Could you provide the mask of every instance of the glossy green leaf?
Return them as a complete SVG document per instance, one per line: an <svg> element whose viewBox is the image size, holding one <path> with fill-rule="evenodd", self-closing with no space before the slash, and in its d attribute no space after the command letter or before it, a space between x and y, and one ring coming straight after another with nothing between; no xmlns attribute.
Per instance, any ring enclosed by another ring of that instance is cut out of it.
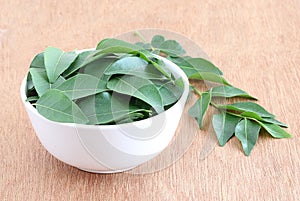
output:
<svg viewBox="0 0 300 201"><path fill-rule="evenodd" d="M35 104L38 111L38 112L46 118L53 121L67 123L79 123L84 124L88 122L87 118L77 105L67 97L64 93L60 91L55 89L51 89L44 93Z"/></svg>
<svg viewBox="0 0 300 201"><path fill-rule="evenodd" d="M239 102L235 103L226 105L220 105L219 107L220 109L224 109L236 111L241 112L251 112L255 113L260 116L263 117L268 117L273 118L274 116L274 115L270 113L261 106L253 102Z"/></svg>
<svg viewBox="0 0 300 201"><path fill-rule="evenodd" d="M291 136L291 134L290 134L283 129L279 126L275 124L259 122L259 123L269 134L275 138L290 138Z"/></svg>
<svg viewBox="0 0 300 201"><path fill-rule="evenodd" d="M206 93L202 93L201 97L197 100L195 104L190 108L188 112L190 116L194 117L198 123L198 124L201 130L203 127L203 120L207 110L211 101L211 93L209 92L204 92Z"/></svg>
<svg viewBox="0 0 300 201"><path fill-rule="evenodd" d="M212 88L212 96L215 97L223 97L227 98L236 97L242 97L255 99L257 99L253 97L246 92L242 90L232 86L217 86Z"/></svg>
<svg viewBox="0 0 300 201"><path fill-rule="evenodd" d="M149 80L134 76L123 76L119 77L116 77L108 81L107 87L112 90L119 93L124 94L138 98L142 100L150 105L155 109L157 113L164 111L162 99L160 95L159 91L154 84Z"/></svg>
<svg viewBox="0 0 300 201"><path fill-rule="evenodd" d="M41 96L50 88L50 84L48 80L46 70L43 68L30 68L30 72L32 79L33 84L35 88L35 89L39 96Z"/></svg>
<svg viewBox="0 0 300 201"><path fill-rule="evenodd" d="M60 75L61 74L71 65L78 55L74 52L64 52L61 50L57 48L51 47L47 47L44 53L45 66L49 82L52 83L54 83Z"/></svg>
<svg viewBox="0 0 300 201"><path fill-rule="evenodd" d="M166 39L162 36L160 35L156 35L152 38L151 43L151 45L156 48L159 48L161 45L165 40Z"/></svg>
<svg viewBox="0 0 300 201"><path fill-rule="evenodd" d="M198 72L200 73L196 73L188 77L188 78L192 79L208 81L222 84L231 86L223 77L214 73L204 72Z"/></svg>
<svg viewBox="0 0 300 201"><path fill-rule="evenodd" d="M102 92L108 89L106 87L106 82L103 81L96 77L90 75L84 74L78 74L75 76L70 78L55 88L57 89L64 93L71 99L73 100L91 95Z"/></svg>
<svg viewBox="0 0 300 201"><path fill-rule="evenodd" d="M251 152L257 141L259 133L261 126L257 123L247 119L248 118L246 118L242 120L236 125L235 132L235 136L239 139L242 144L242 145L245 155L249 156Z"/></svg>
<svg viewBox="0 0 300 201"><path fill-rule="evenodd" d="M127 53L139 56L139 57L152 64L159 71L168 78L170 79L171 78L170 74L167 69L165 69L162 62L159 62L159 58L158 60L153 54L139 46L116 39L114 39L109 38L103 40L98 44L96 49L99 51L94 54L94 57L88 62L91 62L103 56L103 54L112 53Z"/></svg>
<svg viewBox="0 0 300 201"><path fill-rule="evenodd" d="M222 112L223 113L213 115L213 119L212 121L214 130L216 134L220 146L224 146L228 140L232 137L235 131L235 128L238 123L241 119L242 118L238 117Z"/></svg>
<svg viewBox="0 0 300 201"><path fill-rule="evenodd" d="M84 66L87 60L94 52L93 50L87 50L89 51L85 51L79 54L78 55L74 62L63 72L63 76L66 77L70 76L73 73L79 69Z"/></svg>
<svg viewBox="0 0 300 201"><path fill-rule="evenodd" d="M142 49L141 47L127 42L125 41L113 38L106 38L99 42L96 48L97 50L101 50L106 49L112 47L122 47L133 50L137 51ZM117 53L117 51L113 52L111 53Z"/></svg>
<svg viewBox="0 0 300 201"><path fill-rule="evenodd" d="M180 44L175 40L165 40L165 38L163 36L159 35L154 35L151 41L151 45L155 50L159 50L159 51L171 56L180 56L186 53L186 52ZM158 53L159 55L159 52Z"/></svg>
<svg viewBox="0 0 300 201"><path fill-rule="evenodd" d="M180 78L175 81L175 83L172 81L153 80L152 82L157 86L157 87L159 91L162 98L163 104L165 106L170 105L178 101L183 93L184 88L184 84L182 78Z"/></svg>
<svg viewBox="0 0 300 201"><path fill-rule="evenodd" d="M158 46L160 47L156 47L157 49L166 54L172 56L180 56L186 53L186 52L178 42L174 40L165 40ZM154 44L158 44L159 42L158 40L154 41L157 42Z"/></svg>
<svg viewBox="0 0 300 201"><path fill-rule="evenodd" d="M253 112L245 111L246 112L242 112L241 114L243 117L247 117L250 118L255 119L262 122L270 123L278 125L282 127L288 127L287 125L273 118L267 117L262 117L257 114Z"/></svg>
<svg viewBox="0 0 300 201"><path fill-rule="evenodd" d="M40 53L36 55L32 61L30 65L30 68L45 68L44 59L44 53Z"/></svg>
<svg viewBox="0 0 300 201"><path fill-rule="evenodd" d="M33 84L38 95L41 96L49 89L54 88L66 80L61 76L58 77L58 78L53 84L49 83L47 76L46 70L43 68L30 68L30 72L32 79Z"/></svg>
<svg viewBox="0 0 300 201"><path fill-rule="evenodd" d="M223 74L219 68L218 68L213 64L209 61L202 58L181 57L168 57L168 59L169 59L176 64L185 72L188 77L198 73L205 72L207 72L214 73L220 76Z"/></svg>
<svg viewBox="0 0 300 201"><path fill-rule="evenodd" d="M138 42L134 44L138 46L139 46L144 49L151 51L151 44L149 43Z"/></svg>
<svg viewBox="0 0 300 201"><path fill-rule="evenodd" d="M95 95L91 96L81 99L77 103L82 110L89 119L89 124L102 124L115 123L124 119L132 117L131 114L141 112L152 112L142 108L133 107L129 104L130 100L129 96L122 95L114 93L113 95L108 92L103 92Z"/></svg>
<svg viewBox="0 0 300 201"><path fill-rule="evenodd" d="M113 57L108 57L110 58L101 58L90 63L86 65L83 69L83 73L86 74L94 76L99 78L105 81L107 81L110 76L106 76L104 73L109 66L117 60L117 59Z"/></svg>
<svg viewBox="0 0 300 201"><path fill-rule="evenodd" d="M278 125L279 126L287 128L288 126L288 125L277 120L273 118L268 118L264 117L262 118L263 120L261 121L265 122Z"/></svg>
<svg viewBox="0 0 300 201"><path fill-rule="evenodd" d="M145 79L164 79L164 77L161 72L156 69L155 67L144 60L138 57L126 57L117 61L110 66L106 69L105 74L109 75L120 74L134 75Z"/></svg>

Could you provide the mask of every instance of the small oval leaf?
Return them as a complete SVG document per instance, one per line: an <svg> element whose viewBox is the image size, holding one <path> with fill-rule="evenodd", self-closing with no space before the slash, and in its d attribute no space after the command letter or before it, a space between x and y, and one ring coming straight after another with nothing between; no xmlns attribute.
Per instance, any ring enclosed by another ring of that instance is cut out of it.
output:
<svg viewBox="0 0 300 201"><path fill-rule="evenodd" d="M232 86L217 86L212 88L212 96L215 97L223 97L227 98L236 97L242 97L254 99L256 100L256 98L250 95L246 92L242 90Z"/></svg>
<svg viewBox="0 0 300 201"><path fill-rule="evenodd" d="M107 87L112 90L119 93L124 94L138 98L142 100L150 105L155 109L157 113L164 111L162 99L160 95L159 91L154 84L154 83L149 80L134 76L123 76L119 77L116 77L108 81Z"/></svg>
<svg viewBox="0 0 300 201"><path fill-rule="evenodd" d="M251 152L257 141L259 133L261 126L257 123L252 121L245 118L238 123L235 129L235 136L239 139L242 144L242 145L245 155L249 156Z"/></svg>
<svg viewBox="0 0 300 201"><path fill-rule="evenodd" d="M198 123L200 129L204 128L203 127L203 120L206 112L208 108L211 101L211 93L209 92L207 93L202 93L201 97L197 100L195 104L190 108L188 112L190 116L194 117Z"/></svg>
<svg viewBox="0 0 300 201"><path fill-rule="evenodd" d="M214 129L220 146L224 146L228 140L232 137L235 131L235 128L238 123L241 119L240 117L235 116L222 112L223 113L213 115L213 121L212 119L213 127Z"/></svg>
<svg viewBox="0 0 300 201"><path fill-rule="evenodd" d="M88 121L87 117L84 114L78 106L72 101L62 92L58 90L54 89L50 89L40 97L36 104L35 104L38 111L38 112L46 118L53 121L67 123L75 123L86 124Z"/></svg>

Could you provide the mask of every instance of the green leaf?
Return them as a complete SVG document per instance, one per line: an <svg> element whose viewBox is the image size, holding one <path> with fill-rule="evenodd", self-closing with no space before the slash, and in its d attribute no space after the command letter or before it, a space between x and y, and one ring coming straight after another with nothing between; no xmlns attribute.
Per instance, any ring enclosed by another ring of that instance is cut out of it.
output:
<svg viewBox="0 0 300 201"><path fill-rule="evenodd" d="M288 126L288 125L277 120L273 118L268 118L264 117L262 118L263 120L261 121L265 122L278 125L279 126L287 128Z"/></svg>
<svg viewBox="0 0 300 201"><path fill-rule="evenodd" d="M134 44L138 46L139 46L144 49L151 51L151 44L148 43L138 42Z"/></svg>
<svg viewBox="0 0 300 201"><path fill-rule="evenodd" d="M50 84L48 80L46 70L43 68L30 68L30 72L32 79L33 84L35 88L35 89L39 96L41 96L50 88Z"/></svg>
<svg viewBox="0 0 300 201"><path fill-rule="evenodd" d="M45 66L49 82L53 84L60 75L62 73L71 65L78 55L74 52L64 52L61 50L57 48L51 47L47 47L44 53Z"/></svg>
<svg viewBox="0 0 300 201"><path fill-rule="evenodd" d="M186 52L178 42L174 40L165 40L158 46L155 48L166 54L172 56L180 56L186 53ZM159 38L155 38L155 45L159 44L160 41L156 39L158 39Z"/></svg>
<svg viewBox="0 0 300 201"><path fill-rule="evenodd" d="M126 53L136 55L148 62L152 64L158 70L164 75L168 78L171 79L170 73L162 66L163 62L159 62L160 60L156 58L153 54L139 46L116 39L114 39L108 38L103 40L98 44L96 49L98 50L94 55L94 57L88 62L91 62L103 56L103 54L112 53Z"/></svg>
<svg viewBox="0 0 300 201"><path fill-rule="evenodd" d="M206 93L202 93L201 97L197 100L195 104L190 108L188 112L190 116L194 117L198 123L201 130L203 127L202 123L206 112L208 108L211 101L211 93L209 92L204 92Z"/></svg>
<svg viewBox="0 0 300 201"><path fill-rule="evenodd" d="M291 136L291 134L290 134L283 129L279 126L274 124L268 123L258 122L269 134L275 138L290 138Z"/></svg>
<svg viewBox="0 0 300 201"><path fill-rule="evenodd" d="M112 95L108 92L104 92L91 96L81 99L77 103L82 110L89 119L89 124L102 124L115 123L124 119L131 117L131 114L139 112L149 112L151 111L140 108L133 107L129 104L130 100L129 96L122 95L115 93Z"/></svg>
<svg viewBox="0 0 300 201"><path fill-rule="evenodd" d="M203 72L199 72L197 73L196 73L188 77L188 78L192 79L208 81L222 84L231 86L224 78L219 75L215 74L216 73Z"/></svg>
<svg viewBox="0 0 300 201"><path fill-rule="evenodd" d="M227 98L236 97L242 97L255 99L257 99L251 96L246 92L242 90L232 86L217 86L212 88L212 96L215 97L223 97Z"/></svg>
<svg viewBox="0 0 300 201"><path fill-rule="evenodd" d="M49 89L54 88L66 80L61 76L58 77L58 78L53 84L49 83L47 76L46 70L43 68L30 68L30 72L32 79L33 84L38 95L41 96Z"/></svg>
<svg viewBox="0 0 300 201"><path fill-rule="evenodd" d="M73 100L91 95L102 92L108 89L106 87L106 82L103 81L93 76L85 74L78 74L75 76L70 78L55 88L61 91L71 99Z"/></svg>
<svg viewBox="0 0 300 201"><path fill-rule="evenodd" d="M159 48L165 40L166 39L162 36L160 35L156 35L152 38L151 43L151 45L156 48Z"/></svg>
<svg viewBox="0 0 300 201"><path fill-rule="evenodd" d="M246 117L258 120L259 121L269 123L275 124L283 127L288 127L287 125L273 118L266 117L262 117L257 114L253 112L245 111L246 112L242 112L241 115L244 117Z"/></svg>
<svg viewBox="0 0 300 201"><path fill-rule="evenodd" d="M124 57L114 63L106 69L105 74L109 75L120 74L134 75L145 79L164 79L164 77L161 72L156 69L152 64L148 65L148 62L138 57Z"/></svg>
<svg viewBox="0 0 300 201"><path fill-rule="evenodd" d="M45 68L44 59L44 53L40 53L36 55L32 61L30 65L30 68Z"/></svg>
<svg viewBox="0 0 300 201"><path fill-rule="evenodd" d="M27 102L31 102L36 101L40 98L37 96L33 96L29 97L25 100Z"/></svg>
<svg viewBox="0 0 300 201"><path fill-rule="evenodd" d="M99 42L96 48L97 50L101 50L106 49L112 47L122 47L133 50L137 51L142 49L141 47L127 42L125 41L113 38L106 38ZM116 50L115 52L111 52L113 53L117 53Z"/></svg>
<svg viewBox="0 0 300 201"><path fill-rule="evenodd" d="M116 77L108 81L107 87L112 90L119 93L124 94L138 98L142 100L150 105L155 109L157 113L164 111L162 100L159 91L154 84L149 80L141 78L134 76L124 76L120 77Z"/></svg>
<svg viewBox="0 0 300 201"><path fill-rule="evenodd" d="M274 115L265 110L263 107L253 102L239 102L235 103L226 105L221 105L217 107L220 109L224 109L236 111L241 112L251 112L255 113L260 116L263 117L268 117L273 118L274 116Z"/></svg>
<svg viewBox="0 0 300 201"><path fill-rule="evenodd" d="M73 73L82 67L83 67L87 60L95 51L93 50L88 50L90 51L85 51L79 54L78 55L74 62L63 72L63 76L66 77L70 76Z"/></svg>
<svg viewBox="0 0 300 201"><path fill-rule="evenodd" d="M167 58L176 64L185 72L188 77L193 75L197 73L206 72L208 72L216 74L220 76L223 75L222 71L209 61L202 58L181 57L180 57L169 57Z"/></svg>
<svg viewBox="0 0 300 201"><path fill-rule="evenodd" d="M36 103L36 107L39 113L45 117L46 118L53 121L65 123L79 123L84 124L88 122L87 118L76 104L67 97L64 93L60 91L55 89L51 89L42 95Z"/></svg>
<svg viewBox="0 0 300 201"><path fill-rule="evenodd" d="M224 146L228 140L232 137L235 131L235 128L238 123L241 119L240 117L235 116L222 112L223 113L213 115L213 121L212 119L213 127L214 129L220 146Z"/></svg>
<svg viewBox="0 0 300 201"><path fill-rule="evenodd" d="M175 83L172 81L153 80L152 82L153 82L157 87L162 98L163 104L165 106L170 105L178 101L182 94L184 89L184 84L182 78L180 78L175 81Z"/></svg>
<svg viewBox="0 0 300 201"><path fill-rule="evenodd" d="M259 133L261 126L257 123L252 121L245 118L238 123L235 129L235 136L241 141L242 145L245 155L249 156L253 148L257 141Z"/></svg>
<svg viewBox="0 0 300 201"><path fill-rule="evenodd" d="M88 64L83 68L83 72L84 74L88 74L102 79L104 80L108 80L107 79L103 79L104 77L108 77L110 76L105 76L104 73L108 67L116 61L117 61L117 58L113 57L108 57L110 58L104 57L106 58L101 58L92 62Z"/></svg>

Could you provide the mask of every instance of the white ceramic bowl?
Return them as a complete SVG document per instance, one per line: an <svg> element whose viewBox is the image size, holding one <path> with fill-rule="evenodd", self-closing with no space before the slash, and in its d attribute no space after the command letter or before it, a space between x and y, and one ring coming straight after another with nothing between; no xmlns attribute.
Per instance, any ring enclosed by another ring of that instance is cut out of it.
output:
<svg viewBox="0 0 300 201"><path fill-rule="evenodd" d="M70 165L89 172L105 173L118 172L124 171L135 167L152 159L166 148L174 135L180 119L189 91L189 84L188 79L183 71L176 65L168 60L163 59L164 62L176 78L182 77L184 82L184 91L179 101L166 111L155 116L144 120L118 125L85 125L70 123L60 123L48 120L38 113L36 109L28 102L25 102L26 98L26 76L21 84L21 97L33 127L40 141L47 151L60 160Z"/></svg>

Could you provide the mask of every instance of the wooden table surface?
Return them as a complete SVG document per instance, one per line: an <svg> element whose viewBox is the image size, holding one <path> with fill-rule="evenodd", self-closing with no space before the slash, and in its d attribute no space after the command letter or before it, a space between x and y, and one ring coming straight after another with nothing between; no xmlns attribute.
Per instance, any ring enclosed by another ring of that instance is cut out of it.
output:
<svg viewBox="0 0 300 201"><path fill-rule="evenodd" d="M0 0L0 75L1 103L0 118L1 146L0 157L1 161L0 200L119 200L181 200L299 200L300 192L300 144L299 135L300 119L299 115L300 83L300 0L262 0L245 1L233 0L219 0L163 1L159 0L143 1L133 1L85 0L81 1L35 0ZM215 146L213 150L200 160L199 155L207 136L207 132L199 132L191 145L182 158L172 165L155 173L138 175L126 173L112 174L93 174L81 171L65 164L52 157L42 146L35 134L20 99L19 86L28 69L28 65L35 54L42 51L48 45L59 47L65 50L92 47L101 39L114 36L128 31L143 28L159 28L174 31L185 35L203 48L213 62L222 69L228 81L259 98L259 103L278 116L280 120L289 124L287 131L293 134L293 138L276 140L263 134L249 157L244 156L240 143L234 138L224 147Z"/></svg>

